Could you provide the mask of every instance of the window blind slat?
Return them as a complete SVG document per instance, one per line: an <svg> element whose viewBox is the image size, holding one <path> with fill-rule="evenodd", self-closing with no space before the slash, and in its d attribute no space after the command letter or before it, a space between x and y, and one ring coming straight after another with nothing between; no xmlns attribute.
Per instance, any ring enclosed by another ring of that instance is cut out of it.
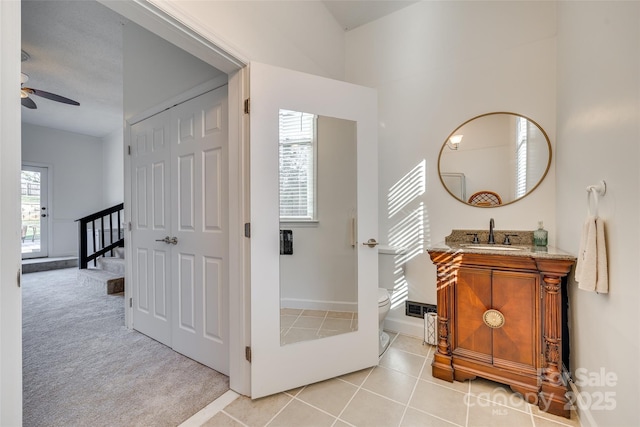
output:
<svg viewBox="0 0 640 427"><path fill-rule="evenodd" d="M314 152L316 115L286 110L280 110L279 131L280 171L280 219L297 220L314 220L314 193L315 189Z"/></svg>

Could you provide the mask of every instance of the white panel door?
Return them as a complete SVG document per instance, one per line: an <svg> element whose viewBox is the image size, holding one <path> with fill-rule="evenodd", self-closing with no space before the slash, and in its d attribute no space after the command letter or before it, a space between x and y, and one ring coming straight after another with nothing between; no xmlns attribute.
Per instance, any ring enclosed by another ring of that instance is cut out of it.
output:
<svg viewBox="0 0 640 427"><path fill-rule="evenodd" d="M171 314L170 287L171 247L160 240L171 234L169 211L171 163L170 112L166 111L136 124L131 127L132 207L131 211L132 225L131 241L133 290L133 322L134 328L166 345L171 345Z"/></svg>
<svg viewBox="0 0 640 427"><path fill-rule="evenodd" d="M173 326L173 349L218 371L227 374L229 365L228 330L228 249L227 208L228 204L227 163L228 122L227 113L227 85L175 107L172 114L173 132L172 170L174 174L172 181L172 236L177 237L177 243L173 249L172 288L174 321Z"/></svg>
<svg viewBox="0 0 640 427"><path fill-rule="evenodd" d="M228 315L228 169L227 162L228 138L227 85L190 100L131 126L132 156L132 206L133 324L135 329L171 347L176 351L224 374L229 372Z"/></svg>
<svg viewBox="0 0 640 427"><path fill-rule="evenodd" d="M251 397L255 398L291 389L375 365L378 361L377 250L361 244L371 238L378 240L377 199L377 95L375 90L337 81L256 63L251 63L250 68L251 111L250 116L251 294ZM281 346L280 335L279 243L279 203L278 118L280 108L355 121L357 125L357 221L356 231L358 331Z"/></svg>

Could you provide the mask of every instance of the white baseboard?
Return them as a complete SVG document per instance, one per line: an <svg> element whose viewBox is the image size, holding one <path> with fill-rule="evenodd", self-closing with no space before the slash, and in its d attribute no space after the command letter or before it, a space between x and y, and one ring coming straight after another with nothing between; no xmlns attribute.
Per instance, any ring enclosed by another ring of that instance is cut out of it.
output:
<svg viewBox="0 0 640 427"><path fill-rule="evenodd" d="M384 322L384 329L390 331L395 332L424 340L424 321L421 319L416 319L412 321L394 318L386 318Z"/></svg>
<svg viewBox="0 0 640 427"><path fill-rule="evenodd" d="M576 410L578 417L579 425L586 427L597 427L597 424L590 411L589 407L582 399L580 391L573 381L568 380L568 384L574 396L575 396ZM582 421L586 420L589 424L586 424Z"/></svg>

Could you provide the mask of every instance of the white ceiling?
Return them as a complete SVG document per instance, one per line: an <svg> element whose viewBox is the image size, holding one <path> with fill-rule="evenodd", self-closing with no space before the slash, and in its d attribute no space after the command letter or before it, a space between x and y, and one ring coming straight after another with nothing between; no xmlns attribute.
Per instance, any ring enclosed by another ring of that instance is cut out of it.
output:
<svg viewBox="0 0 640 427"><path fill-rule="evenodd" d="M121 24L125 19L95 1L66 1L60 0L38 1L22 1L22 49L30 55L30 59L22 63L22 71L30 76L26 86L54 93L78 101L80 106L71 106L32 95L38 107L35 111L22 107L22 121L28 123L94 136L102 137L122 127L122 100L123 96L122 81L122 37Z"/></svg>
<svg viewBox="0 0 640 427"><path fill-rule="evenodd" d="M22 107L22 122L98 137L103 137L121 128L123 124L122 109L123 90L122 79L122 35L121 26L126 20L106 7L92 0L22 0L22 49L30 55L29 59L22 63L22 71L30 76L25 86L54 93L78 101L81 106L72 106L45 99L37 96L32 96L38 107L35 111ZM418 0L323 0L324 4L345 31L370 22L416 2Z"/></svg>
<svg viewBox="0 0 640 427"><path fill-rule="evenodd" d="M345 1L341 0L322 0L326 7L345 31L351 30L385 16L419 1L420 0L349 0Z"/></svg>

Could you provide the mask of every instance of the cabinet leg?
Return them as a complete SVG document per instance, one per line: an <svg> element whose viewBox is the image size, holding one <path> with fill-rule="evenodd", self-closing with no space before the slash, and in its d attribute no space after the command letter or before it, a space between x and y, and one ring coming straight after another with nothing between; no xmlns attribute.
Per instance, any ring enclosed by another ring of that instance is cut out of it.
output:
<svg viewBox="0 0 640 427"><path fill-rule="evenodd" d="M538 396L538 392L537 388L533 387L524 387L513 384L509 385L513 392L520 394L523 398L525 400L529 403L533 405L538 405L539 401Z"/></svg>
<svg viewBox="0 0 640 427"><path fill-rule="evenodd" d="M449 382L453 382L454 378L454 372L452 367L451 358L450 356L441 355L437 353L434 356L434 360L432 363L432 376L435 378L441 379Z"/></svg>
<svg viewBox="0 0 640 427"><path fill-rule="evenodd" d="M562 416L566 418L570 418L570 404L565 395L566 391L566 387L553 385L548 383L543 383L538 400L538 406L541 410L555 415Z"/></svg>

